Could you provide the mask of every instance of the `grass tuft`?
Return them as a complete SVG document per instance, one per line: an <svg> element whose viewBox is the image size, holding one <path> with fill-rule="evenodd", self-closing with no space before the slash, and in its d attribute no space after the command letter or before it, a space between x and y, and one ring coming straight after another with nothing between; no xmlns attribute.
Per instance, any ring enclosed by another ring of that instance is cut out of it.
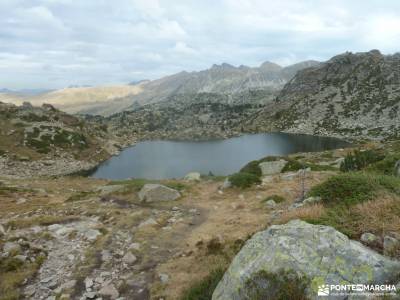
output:
<svg viewBox="0 0 400 300"><path fill-rule="evenodd" d="M222 278L225 272L225 270L221 268L217 268L219 269L214 270L206 277L200 281L191 286L184 294L180 300L210 300L215 289Z"/></svg>

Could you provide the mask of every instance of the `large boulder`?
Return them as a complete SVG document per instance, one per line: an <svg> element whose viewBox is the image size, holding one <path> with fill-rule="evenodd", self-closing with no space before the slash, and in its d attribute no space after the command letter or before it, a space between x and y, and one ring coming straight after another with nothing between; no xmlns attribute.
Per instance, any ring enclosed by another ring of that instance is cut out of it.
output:
<svg viewBox="0 0 400 300"><path fill-rule="evenodd" d="M280 158L280 160L264 162L260 163L259 166L261 170L263 176L272 175L281 173L281 172L287 163L288 162Z"/></svg>
<svg viewBox="0 0 400 300"><path fill-rule="evenodd" d="M138 194L139 197L142 202L151 202L172 201L177 199L181 196L178 191L160 184L145 184Z"/></svg>
<svg viewBox="0 0 400 300"><path fill-rule="evenodd" d="M386 283L395 284L400 272L400 262L391 260L356 242L331 227L319 225L312 225L299 220L293 220L286 224L270 226L267 230L257 233L247 242L233 261L215 290L212 297L213 300L230 300L253 299L255 290L254 285L248 284L261 279L259 274L268 274L257 288L257 293L261 293L263 298L256 299L271 299L277 292L277 287L271 281L268 276L278 275L283 271L299 277L305 276L306 280L305 294L307 298L318 299L317 292L318 286L341 284L381 284ZM346 296L333 298L345 300Z"/></svg>

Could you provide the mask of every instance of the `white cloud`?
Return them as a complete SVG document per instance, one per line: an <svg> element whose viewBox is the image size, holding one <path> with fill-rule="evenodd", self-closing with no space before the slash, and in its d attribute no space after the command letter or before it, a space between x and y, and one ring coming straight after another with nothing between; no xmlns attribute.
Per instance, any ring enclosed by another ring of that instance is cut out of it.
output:
<svg viewBox="0 0 400 300"><path fill-rule="evenodd" d="M83 1L63 0L0 0L0 87L19 88L42 87L56 88L74 84L94 84L124 82L146 78L155 78L183 70L197 70L206 68L215 63L227 62L236 65L258 65L267 59L285 65L308 59L328 59L332 56L345 51L366 51L373 48L381 49L385 53L399 51L400 29L400 2L393 0L382 1L374 0L365 1L327 0L218 0L113 0L87 0Z"/></svg>

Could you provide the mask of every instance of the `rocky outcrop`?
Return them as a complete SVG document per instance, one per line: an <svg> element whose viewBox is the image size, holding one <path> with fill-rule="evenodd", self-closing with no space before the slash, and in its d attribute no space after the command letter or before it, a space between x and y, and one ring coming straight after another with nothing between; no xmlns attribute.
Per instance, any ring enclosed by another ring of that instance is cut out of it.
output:
<svg viewBox="0 0 400 300"><path fill-rule="evenodd" d="M398 137L399 132L400 94L400 53L384 56L377 50L363 53L346 53L336 56L317 66L299 71L296 75L282 90L274 102L267 105L254 120L249 121L255 130L271 130L346 137L360 137L365 136L378 138L387 137Z"/></svg>
<svg viewBox="0 0 400 300"><path fill-rule="evenodd" d="M369 249L358 242L350 240L344 235L331 227L312 225L299 220L295 220L283 225L275 225L254 235L245 245L234 259L213 294L212 300L253 299L255 290L248 285L261 271L273 275L285 270L294 275L301 276L307 280L306 296L312 299L317 299L317 290L319 285L346 284L378 284L389 283L394 284L400 273L400 262L391 260ZM268 278L266 277L257 291L267 300L275 291L268 289ZM334 299L343 299L346 297L337 297Z"/></svg>
<svg viewBox="0 0 400 300"><path fill-rule="evenodd" d="M105 159L119 151L122 147L134 141L130 138L115 136L107 131L107 126L95 118L86 121L80 117L70 115L55 109L52 105L45 104L41 107L35 107L26 102L21 106L17 106L0 102L0 176L4 177L19 178L42 176L52 176L63 175L91 169Z"/></svg>
<svg viewBox="0 0 400 300"><path fill-rule="evenodd" d="M139 197L142 202L153 202L172 201L177 199L181 196L179 192L171 188L158 184L145 184L138 194Z"/></svg>
<svg viewBox="0 0 400 300"><path fill-rule="evenodd" d="M259 164L259 166L261 170L263 176L273 175L281 173L281 172L287 163L287 161L280 159L281 160L273 161L263 162Z"/></svg>

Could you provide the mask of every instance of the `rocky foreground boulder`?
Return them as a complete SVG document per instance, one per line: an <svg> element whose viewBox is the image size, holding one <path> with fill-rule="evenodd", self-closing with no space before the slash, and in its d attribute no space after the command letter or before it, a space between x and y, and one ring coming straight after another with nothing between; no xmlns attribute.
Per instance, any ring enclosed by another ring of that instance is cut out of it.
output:
<svg viewBox="0 0 400 300"><path fill-rule="evenodd" d="M277 286L270 282L274 275L279 276L283 270L306 280L305 297L312 299L317 299L318 286L337 284L396 284L400 271L400 262L391 260L377 253L328 226L314 225L298 220L294 220L286 224L272 226L266 230L255 234L245 245L235 258L223 277L213 294L212 300L271 299L276 293ZM260 274L270 274L267 276L260 280ZM346 296L333 298L345 300ZM257 288L253 288L255 281Z"/></svg>
<svg viewBox="0 0 400 300"><path fill-rule="evenodd" d="M151 202L172 201L178 199L181 195L178 191L163 185L157 184L145 184L138 194L139 198L142 202Z"/></svg>

